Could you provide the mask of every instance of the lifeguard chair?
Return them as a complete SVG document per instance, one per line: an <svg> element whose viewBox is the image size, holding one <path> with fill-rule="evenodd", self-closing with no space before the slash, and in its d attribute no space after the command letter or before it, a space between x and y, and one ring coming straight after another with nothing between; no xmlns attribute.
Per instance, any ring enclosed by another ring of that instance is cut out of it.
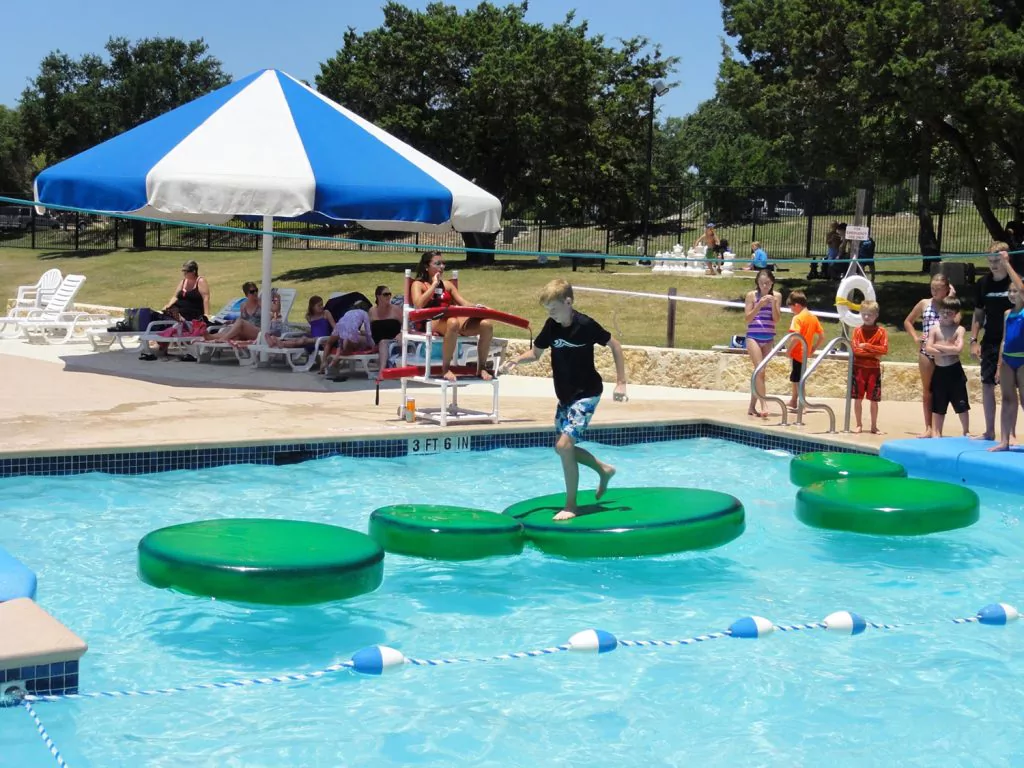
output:
<svg viewBox="0 0 1024 768"><path fill-rule="evenodd" d="M412 382L438 388L441 404L436 407L416 407L417 417L446 427L449 423L482 422L499 423L499 372L507 345L505 339L493 339L484 359L492 367L493 377L490 381L460 378L450 382L442 376L443 336L433 332L433 323L442 318L465 317L489 319L523 328L529 328L529 320L488 308L453 306L445 308L416 309L412 303L412 270L406 270L404 278L404 297L400 367L381 371L381 379L399 379L401 383L401 397L400 415L404 414L409 398L408 386ZM475 373L480 355L477 338L459 337L450 370L458 376ZM491 407L489 411L472 410L458 405L459 388L480 383L491 385ZM459 274L455 270L448 279L457 287Z"/></svg>

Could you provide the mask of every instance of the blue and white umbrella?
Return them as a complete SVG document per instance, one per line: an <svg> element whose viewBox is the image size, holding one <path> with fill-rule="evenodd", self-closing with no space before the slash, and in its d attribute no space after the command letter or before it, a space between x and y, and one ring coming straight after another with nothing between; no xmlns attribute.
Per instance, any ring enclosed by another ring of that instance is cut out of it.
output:
<svg viewBox="0 0 1024 768"><path fill-rule="evenodd" d="M236 215L263 216L265 233L272 230L273 217L295 217L312 212L335 220L352 221L371 229L411 231L454 230L465 232L496 232L500 227L501 206L497 198L285 73L275 70L262 70L193 101L43 171L35 180L35 199L39 203L176 220L221 223ZM269 295L272 237L264 234L263 295Z"/></svg>

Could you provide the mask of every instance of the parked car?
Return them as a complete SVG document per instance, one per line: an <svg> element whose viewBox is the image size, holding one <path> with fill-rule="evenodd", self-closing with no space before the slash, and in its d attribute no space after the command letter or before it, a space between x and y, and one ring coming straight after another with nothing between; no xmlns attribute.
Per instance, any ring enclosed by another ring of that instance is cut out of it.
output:
<svg viewBox="0 0 1024 768"><path fill-rule="evenodd" d="M11 230L24 231L33 226L33 218L31 206L2 206L0 210L0 230ZM61 224L54 216L47 214L41 214L34 217L35 226L37 230L44 229L61 229Z"/></svg>
<svg viewBox="0 0 1024 768"><path fill-rule="evenodd" d="M779 216L804 216L804 209L797 206L793 201L781 200L776 203L775 213Z"/></svg>

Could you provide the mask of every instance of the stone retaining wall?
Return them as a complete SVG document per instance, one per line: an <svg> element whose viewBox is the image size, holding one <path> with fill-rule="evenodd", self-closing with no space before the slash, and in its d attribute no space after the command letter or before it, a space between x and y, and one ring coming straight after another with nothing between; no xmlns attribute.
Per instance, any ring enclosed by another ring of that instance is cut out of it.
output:
<svg viewBox="0 0 1024 768"><path fill-rule="evenodd" d="M746 354L711 351L632 346L624 346L626 369L630 383L725 391L749 392L752 363ZM883 399L894 401L919 401L921 394L920 377L916 363L883 363ZM846 397L847 361L841 359L824 361L809 381L808 397ZM769 394L789 396L789 358L778 356L770 362L767 371L767 386ZM605 381L615 382L614 364L610 351L597 346L595 358L598 369ZM550 356L546 355L538 363L517 368L517 375L551 377ZM965 366L971 400L980 403L981 393L979 369L976 365ZM528 341L510 339L507 358L528 350Z"/></svg>

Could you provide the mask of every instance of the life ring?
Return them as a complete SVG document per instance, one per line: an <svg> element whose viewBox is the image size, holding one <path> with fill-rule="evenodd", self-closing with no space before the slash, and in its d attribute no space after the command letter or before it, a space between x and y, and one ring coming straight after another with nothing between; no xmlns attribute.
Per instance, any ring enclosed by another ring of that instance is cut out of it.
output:
<svg viewBox="0 0 1024 768"><path fill-rule="evenodd" d="M835 302L840 321L851 328L859 327L864 324L859 311L861 305L851 301L849 297L855 289L864 295L864 301L875 301L876 296L873 284L864 275L847 275L841 282L837 290Z"/></svg>

